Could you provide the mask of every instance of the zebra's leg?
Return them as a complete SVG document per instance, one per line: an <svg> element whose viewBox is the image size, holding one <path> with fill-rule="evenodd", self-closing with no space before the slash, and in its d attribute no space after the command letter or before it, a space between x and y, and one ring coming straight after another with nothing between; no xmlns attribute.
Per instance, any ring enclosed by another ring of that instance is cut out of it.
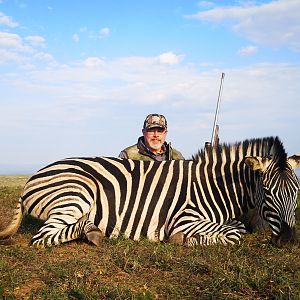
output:
<svg viewBox="0 0 300 300"><path fill-rule="evenodd" d="M78 220L76 218L69 216L65 216L62 218L56 215L52 215L44 224L40 229L36 235L31 239L31 244L38 247L42 247L56 245L80 238L86 236L88 240L95 244L97 246L99 246L104 235L94 224L85 217Z"/></svg>
<svg viewBox="0 0 300 300"><path fill-rule="evenodd" d="M171 243L182 245L184 244L185 237L183 232L181 231L178 232L170 236L169 241Z"/></svg>
<svg viewBox="0 0 300 300"><path fill-rule="evenodd" d="M204 232L198 230L192 234L187 232L187 236L185 240L185 245L189 247L197 245L204 245L223 244L223 245L240 243L241 238L243 233L245 233L245 229L238 228L230 225L222 224L211 224L214 228Z"/></svg>
<svg viewBox="0 0 300 300"><path fill-rule="evenodd" d="M83 233L90 242L97 246L100 246L105 235L104 235L102 231L91 222L90 221L86 221L86 223L83 229Z"/></svg>
<svg viewBox="0 0 300 300"><path fill-rule="evenodd" d="M170 235L170 242L182 244L186 246L203 245L210 245L220 243L225 245L239 243L241 237L244 232L245 234L245 227L241 222L237 221L231 221L224 224L220 224L216 223L206 220L193 220L185 218L181 218L175 225Z"/></svg>

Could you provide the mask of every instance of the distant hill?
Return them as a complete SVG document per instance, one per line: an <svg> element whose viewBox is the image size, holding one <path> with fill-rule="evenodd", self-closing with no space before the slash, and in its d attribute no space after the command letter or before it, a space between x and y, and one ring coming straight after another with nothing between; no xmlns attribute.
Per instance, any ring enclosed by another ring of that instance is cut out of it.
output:
<svg viewBox="0 0 300 300"><path fill-rule="evenodd" d="M0 174L5 175L25 174L34 174L35 172L43 167L43 165L33 165L21 164L23 165L0 164Z"/></svg>

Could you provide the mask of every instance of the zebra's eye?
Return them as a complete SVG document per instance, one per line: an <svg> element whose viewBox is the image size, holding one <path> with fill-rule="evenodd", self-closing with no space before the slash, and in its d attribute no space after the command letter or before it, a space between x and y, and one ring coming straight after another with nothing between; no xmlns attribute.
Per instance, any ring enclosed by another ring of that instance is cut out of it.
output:
<svg viewBox="0 0 300 300"><path fill-rule="evenodd" d="M269 188L266 186L264 186L263 189L265 195L267 196L271 196L271 192Z"/></svg>

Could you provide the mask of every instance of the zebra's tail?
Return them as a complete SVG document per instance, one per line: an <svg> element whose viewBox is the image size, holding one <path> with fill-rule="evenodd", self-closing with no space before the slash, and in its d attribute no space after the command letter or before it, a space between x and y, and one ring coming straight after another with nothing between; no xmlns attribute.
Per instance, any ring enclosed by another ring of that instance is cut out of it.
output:
<svg viewBox="0 0 300 300"><path fill-rule="evenodd" d="M24 210L22 202L22 198L19 198L18 204L15 210L14 215L10 223L6 228L1 231L0 232L0 240L4 240L8 239L16 233L20 226L23 216L23 212Z"/></svg>

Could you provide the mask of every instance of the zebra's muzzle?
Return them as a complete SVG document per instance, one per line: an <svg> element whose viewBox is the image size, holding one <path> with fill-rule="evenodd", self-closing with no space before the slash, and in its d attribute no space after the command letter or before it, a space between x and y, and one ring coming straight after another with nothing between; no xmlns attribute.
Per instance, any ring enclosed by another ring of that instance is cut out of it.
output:
<svg viewBox="0 0 300 300"><path fill-rule="evenodd" d="M298 240L297 240L295 228L291 228L286 222L282 222L281 226L281 230L279 234L278 235L272 234L271 241L271 242L274 246L281 247L286 244L290 243L291 244L298 244Z"/></svg>

